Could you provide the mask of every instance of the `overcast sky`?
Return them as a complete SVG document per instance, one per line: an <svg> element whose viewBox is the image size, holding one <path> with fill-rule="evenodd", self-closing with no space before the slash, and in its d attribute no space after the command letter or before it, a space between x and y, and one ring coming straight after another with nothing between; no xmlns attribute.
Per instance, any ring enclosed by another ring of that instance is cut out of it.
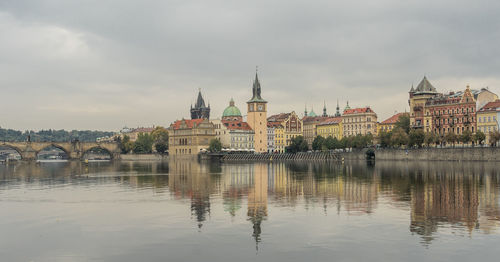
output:
<svg viewBox="0 0 500 262"><path fill-rule="evenodd" d="M262 87L262 97L269 101L268 113L295 111L302 114L305 103L319 114L325 100L330 114L334 112L337 98L343 108L348 99L352 108L370 105L383 121L396 111L408 110L408 92L412 84L417 85L425 74L438 91L463 90L468 83L473 88L489 87L495 93L500 93L500 1L466 0L433 1L369 0L329 1L259 0L246 1L190 0L167 1L45 0L32 1L0 0L0 127L19 129L79 129L118 130L125 125L130 127L158 125L168 126L174 120L189 117L189 108L200 88L212 107L212 118L219 117L232 96L242 112L246 113L245 103L251 96L251 87L257 64Z"/></svg>

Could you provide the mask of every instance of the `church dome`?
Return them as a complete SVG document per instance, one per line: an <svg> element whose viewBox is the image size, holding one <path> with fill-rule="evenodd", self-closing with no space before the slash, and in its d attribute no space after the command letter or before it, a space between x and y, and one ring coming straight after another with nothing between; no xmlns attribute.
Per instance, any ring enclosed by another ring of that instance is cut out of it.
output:
<svg viewBox="0 0 500 262"><path fill-rule="evenodd" d="M242 116L240 110L234 105L234 101L235 100L231 99L230 104L223 112L222 118L223 117L233 117L235 116L240 117Z"/></svg>

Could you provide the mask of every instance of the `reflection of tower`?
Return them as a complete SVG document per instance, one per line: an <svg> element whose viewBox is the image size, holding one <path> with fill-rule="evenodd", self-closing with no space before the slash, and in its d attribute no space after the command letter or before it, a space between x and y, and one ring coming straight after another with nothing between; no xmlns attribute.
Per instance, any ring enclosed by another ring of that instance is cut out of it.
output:
<svg viewBox="0 0 500 262"><path fill-rule="evenodd" d="M248 195L248 211L247 213L249 221L251 221L253 225L253 232L252 236L255 238L256 244L256 249L258 249L258 243L260 242L261 228L261 222L266 219L267 213L268 181L267 165L261 164L255 164L255 167L253 177L253 187L250 191Z"/></svg>

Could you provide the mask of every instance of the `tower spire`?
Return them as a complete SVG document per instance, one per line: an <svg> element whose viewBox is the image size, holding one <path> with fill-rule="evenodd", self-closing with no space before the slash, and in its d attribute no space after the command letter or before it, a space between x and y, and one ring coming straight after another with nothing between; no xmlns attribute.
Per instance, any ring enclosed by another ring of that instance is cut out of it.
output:
<svg viewBox="0 0 500 262"><path fill-rule="evenodd" d="M327 114L326 101L324 100L323 115L321 116L325 117L329 116Z"/></svg>
<svg viewBox="0 0 500 262"><path fill-rule="evenodd" d="M307 105L308 104L305 104L304 115L306 118L308 116Z"/></svg>

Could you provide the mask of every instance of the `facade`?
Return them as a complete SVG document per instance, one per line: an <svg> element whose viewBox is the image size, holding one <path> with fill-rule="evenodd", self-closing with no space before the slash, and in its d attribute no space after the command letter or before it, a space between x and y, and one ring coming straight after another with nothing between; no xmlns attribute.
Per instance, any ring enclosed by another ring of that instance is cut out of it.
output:
<svg viewBox="0 0 500 262"><path fill-rule="evenodd" d="M480 109L477 113L477 129L483 132L486 136L485 144L491 144L491 133L495 131L500 131L500 124L499 120L500 114L500 100L496 100L496 101L488 103Z"/></svg>
<svg viewBox="0 0 500 262"><path fill-rule="evenodd" d="M290 113L283 113L271 116L267 120L267 122L276 127L274 131L275 135L275 148L278 150L274 152L284 152L286 147L290 145L292 139L303 134L303 125L302 121L294 111Z"/></svg>
<svg viewBox="0 0 500 262"><path fill-rule="evenodd" d="M302 119L303 125L303 136L306 141L308 145L309 149L312 149L312 143L314 139L318 134L317 133L316 126L322 122L328 119L328 117L318 116L309 114L309 115L305 117ZM314 113L313 111L310 112Z"/></svg>
<svg viewBox="0 0 500 262"><path fill-rule="evenodd" d="M221 142L223 149L228 149L240 151L247 151L254 150L254 132L246 122L243 122L243 119L240 110L236 107L233 99L231 99L228 107L224 111L222 116L222 120L213 120L212 122L215 126L215 130L216 136Z"/></svg>
<svg viewBox="0 0 500 262"><path fill-rule="evenodd" d="M342 116L343 136L345 137L357 135L359 134L364 135L368 134L377 135L377 116L375 112L369 107L365 107L363 108L357 108L349 109L345 110Z"/></svg>
<svg viewBox="0 0 500 262"><path fill-rule="evenodd" d="M378 133L382 131L387 132L391 132L395 127L396 122L398 121L400 116L405 116L403 115L409 116L409 113L405 112L403 113L398 113L394 115L380 123L378 125L377 130L378 128Z"/></svg>
<svg viewBox="0 0 500 262"><path fill-rule="evenodd" d="M150 134L154 131L155 127L154 126L152 127L141 127L130 129L132 128L126 128L126 127L121 130L119 134L115 135L121 137L121 139L123 139L125 135L129 137L131 142L135 142L137 139L139 134L141 133L145 133ZM114 137L112 137L111 140L114 140ZM107 140L103 140L101 142L105 141Z"/></svg>
<svg viewBox="0 0 500 262"><path fill-rule="evenodd" d="M342 118L340 117L332 117L326 119L322 122L316 125L316 131L317 135L326 138L330 136L339 140L343 138Z"/></svg>
<svg viewBox="0 0 500 262"><path fill-rule="evenodd" d="M179 155L195 155L209 147L210 140L216 138L215 127L208 119L196 119L188 120L182 119L184 120L178 120L171 124L168 129L169 133L169 154L174 156Z"/></svg>
<svg viewBox="0 0 500 262"><path fill-rule="evenodd" d="M410 127L417 129L422 129L427 132L430 132L432 129L432 116L430 116L428 110L426 110L426 104L428 100L438 95L436 88L431 84L425 76L424 77L419 84L415 90L412 86L409 92L410 119Z"/></svg>
<svg viewBox="0 0 500 262"><path fill-rule="evenodd" d="M497 95L492 92L487 88L483 88L479 90L471 90L473 94L476 101L476 109L477 111L482 108L487 104L490 102L493 102L499 99L498 95Z"/></svg>
<svg viewBox="0 0 500 262"><path fill-rule="evenodd" d="M197 100L194 109L192 105L190 111L191 115L191 119L209 119L210 117L210 105L206 106L205 102L203 98L200 90L198 94Z"/></svg>
<svg viewBox="0 0 500 262"><path fill-rule="evenodd" d="M268 153L284 153L285 149L284 128L281 123L276 121L272 122L268 122Z"/></svg>
<svg viewBox="0 0 500 262"><path fill-rule="evenodd" d="M431 125L430 125L432 132L440 135L444 135L447 133L452 132L458 135L462 134L466 129L472 133L476 132L476 101L468 85L466 89L459 97L452 92L450 94L446 95L439 94L427 100L425 104L425 115L431 117Z"/></svg>
<svg viewBox="0 0 500 262"><path fill-rule="evenodd" d="M261 88L259 80L257 73L253 85L253 95L251 99L247 102L247 120L248 124L254 131L254 147L255 151L259 153L263 153L267 152L267 102L261 96Z"/></svg>

